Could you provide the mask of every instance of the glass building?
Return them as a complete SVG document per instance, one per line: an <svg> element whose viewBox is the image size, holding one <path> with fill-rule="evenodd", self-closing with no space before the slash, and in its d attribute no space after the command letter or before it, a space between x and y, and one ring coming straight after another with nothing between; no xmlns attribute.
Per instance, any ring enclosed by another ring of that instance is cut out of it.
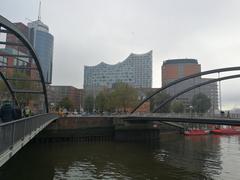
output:
<svg viewBox="0 0 240 180"><path fill-rule="evenodd" d="M40 60L40 64L42 69L44 78L46 83L50 84L52 81L52 66L53 54L53 50L54 36L49 33L49 29L47 25L43 24L40 20L38 20L30 23L28 23L29 31L29 38L31 43L36 51L37 54Z"/></svg>
<svg viewBox="0 0 240 180"><path fill-rule="evenodd" d="M110 65L103 62L95 66L84 66L84 87L85 91L90 92L96 93L100 90L104 88L112 88L114 84L118 82L122 82L127 83L133 87L138 88L151 88L152 84L152 50L144 54L134 54L132 53L123 61L114 65Z"/></svg>

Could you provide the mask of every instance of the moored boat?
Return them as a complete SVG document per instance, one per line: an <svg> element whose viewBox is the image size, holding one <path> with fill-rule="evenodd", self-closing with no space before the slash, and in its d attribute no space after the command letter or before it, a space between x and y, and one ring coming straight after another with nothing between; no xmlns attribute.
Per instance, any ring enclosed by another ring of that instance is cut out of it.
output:
<svg viewBox="0 0 240 180"><path fill-rule="evenodd" d="M188 130L184 131L184 135L191 136L201 135L205 135L209 134L209 131L207 130L196 129L194 130Z"/></svg>
<svg viewBox="0 0 240 180"><path fill-rule="evenodd" d="M240 134L240 130L232 128L219 128L221 129L217 129L211 130L211 133L216 134L229 135L233 135Z"/></svg>

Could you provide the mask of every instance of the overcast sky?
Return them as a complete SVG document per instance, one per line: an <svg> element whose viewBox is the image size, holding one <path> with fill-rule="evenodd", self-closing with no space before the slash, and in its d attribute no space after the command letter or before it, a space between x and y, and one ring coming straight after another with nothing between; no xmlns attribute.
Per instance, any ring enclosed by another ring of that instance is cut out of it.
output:
<svg viewBox="0 0 240 180"><path fill-rule="evenodd" d="M60 85L71 85L81 88L83 87L83 73L84 65L95 65L102 61L112 64L122 61L131 53L143 53L153 50L153 87L161 87L161 67L163 60L174 58L196 58L202 66L203 70L240 65L240 0L121 0L42 0L41 18L43 22L49 26L50 33L54 35L53 84ZM0 14L13 22L28 22L27 18L32 20L36 20L38 15L38 8L39 0L0 0ZM232 108L240 106L239 90L240 86L240 79L237 79L222 83L222 98L225 107Z"/></svg>

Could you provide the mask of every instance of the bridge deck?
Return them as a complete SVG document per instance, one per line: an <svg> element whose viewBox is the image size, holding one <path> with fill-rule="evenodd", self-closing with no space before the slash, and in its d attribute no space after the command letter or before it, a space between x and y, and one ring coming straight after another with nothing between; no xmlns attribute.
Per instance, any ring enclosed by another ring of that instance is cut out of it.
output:
<svg viewBox="0 0 240 180"><path fill-rule="evenodd" d="M58 118L58 116L54 114L41 114L43 115L38 115L10 122L0 124L0 167L5 163L16 153L33 138L50 123Z"/></svg>
<svg viewBox="0 0 240 180"><path fill-rule="evenodd" d="M121 119L134 123L144 122L151 121L158 121L177 122L192 123L209 124L228 125L240 125L240 115L238 114L232 114L227 117L228 116L214 115L204 114L200 115L194 114L167 114L155 113L151 113L153 114L148 114L130 115L122 116Z"/></svg>

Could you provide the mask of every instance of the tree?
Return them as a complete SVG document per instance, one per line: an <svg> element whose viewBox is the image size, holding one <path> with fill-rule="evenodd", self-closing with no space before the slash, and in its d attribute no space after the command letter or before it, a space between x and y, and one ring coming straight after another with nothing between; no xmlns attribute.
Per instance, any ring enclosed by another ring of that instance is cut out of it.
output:
<svg viewBox="0 0 240 180"><path fill-rule="evenodd" d="M125 112L126 112L128 108L132 108L137 104L138 98L137 92L136 89L135 89L126 83L125 83L120 82L116 84L114 89L111 95L112 101L111 103L115 106L116 109L123 110Z"/></svg>
<svg viewBox="0 0 240 180"><path fill-rule="evenodd" d="M127 112L128 108L132 108L137 105L138 97L137 90L125 83L120 82L115 84L114 88L112 90L106 89L98 93L95 100L96 110L100 112L107 111L107 112L122 111ZM89 112L92 112L93 106L93 97L89 96L85 98L85 110Z"/></svg>
<svg viewBox="0 0 240 180"><path fill-rule="evenodd" d="M60 107L65 108L69 111L69 110L73 108L73 102L67 97L65 97L59 102L57 107L60 108Z"/></svg>
<svg viewBox="0 0 240 180"><path fill-rule="evenodd" d="M208 98L205 94L201 93L194 95L192 99L192 103L191 103L193 107L193 110L198 113L203 113L207 112L210 108L211 106L211 102L210 98Z"/></svg>
<svg viewBox="0 0 240 180"><path fill-rule="evenodd" d="M0 79L0 92L7 91L9 90L7 89L6 85L2 79Z"/></svg>
<svg viewBox="0 0 240 180"><path fill-rule="evenodd" d="M21 79L22 79L26 80L26 81L13 81L11 82L12 86L14 86L15 89L30 89L34 87L31 87L33 83L32 81L27 81L28 80L30 80L30 75L29 75L25 72L17 70L15 70L12 75L12 78Z"/></svg>
<svg viewBox="0 0 240 180"><path fill-rule="evenodd" d="M88 97L87 95L84 101L84 109L85 111L90 113L93 112L94 102L94 97L92 95L88 95Z"/></svg>
<svg viewBox="0 0 240 180"><path fill-rule="evenodd" d="M102 113L102 112L107 110L107 105L109 101L108 100L108 96L109 98L108 92L106 90L102 90L104 91L99 92L97 96L96 95L96 100L95 102L96 106L96 110Z"/></svg>
<svg viewBox="0 0 240 180"><path fill-rule="evenodd" d="M11 87L15 90L38 90L39 84L35 84L40 82L36 82L30 81L30 75L25 71L17 69L14 69L14 71L10 73L8 73L8 78L12 78L17 80L8 80L8 83L9 81ZM21 106L29 104L30 100L34 100L38 101L38 99L36 97L39 95L28 93L19 93L15 94L17 100L20 105ZM6 86L2 79L0 82L0 90L1 94L0 96L2 96L2 93L5 97L3 98L6 98L9 94L8 98L10 98L11 97L9 91L6 87ZM27 81L20 81L16 79L22 79Z"/></svg>
<svg viewBox="0 0 240 180"><path fill-rule="evenodd" d="M111 112L115 112L117 104L116 106L116 103L114 97L114 92L107 91L109 92L106 94L106 101L107 99L106 104L106 111Z"/></svg>
<svg viewBox="0 0 240 180"><path fill-rule="evenodd" d="M15 70L11 76L13 77L11 78L22 79L27 80L25 81L17 81L19 80L12 81L10 82L13 88L19 90L38 90L40 89L38 88L43 86L39 84L40 82L29 81L31 80L30 74L28 72L19 70ZM20 105L20 106L24 106L29 104L30 100L31 101L39 102L39 95L35 94L27 93L17 93L16 96L17 99Z"/></svg>
<svg viewBox="0 0 240 180"><path fill-rule="evenodd" d="M171 103L171 111L173 111L175 113L183 113L184 111L184 104L180 101L177 100Z"/></svg>
<svg viewBox="0 0 240 180"><path fill-rule="evenodd" d="M170 96L170 95L164 92L160 92L162 93L159 93L153 97L150 101L150 110L152 111L156 108L166 100L171 97ZM162 113L169 113L170 111L170 106L171 104L169 103L164 106L164 107L157 111L157 112Z"/></svg>

